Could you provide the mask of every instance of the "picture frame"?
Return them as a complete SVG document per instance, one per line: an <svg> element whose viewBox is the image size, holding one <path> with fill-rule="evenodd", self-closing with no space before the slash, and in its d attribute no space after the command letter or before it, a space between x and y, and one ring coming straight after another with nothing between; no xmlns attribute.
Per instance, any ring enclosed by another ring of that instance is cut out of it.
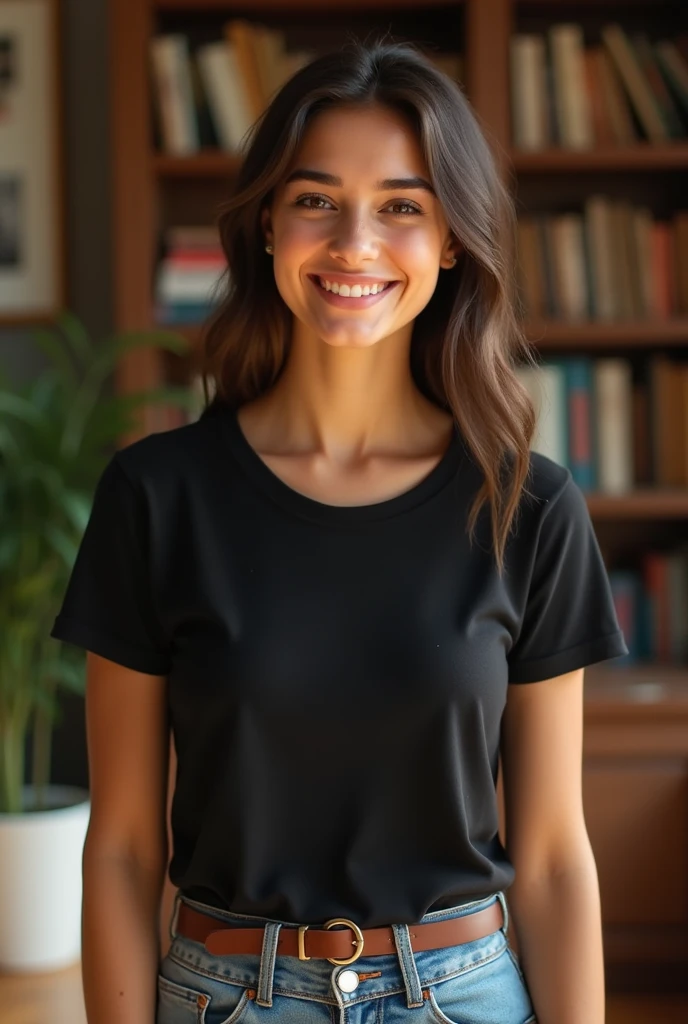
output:
<svg viewBox="0 0 688 1024"><path fill-rule="evenodd" d="M0 326L53 321L65 305L65 272L66 264L63 183L63 109L60 67L61 41L60 0L0 0Z"/></svg>

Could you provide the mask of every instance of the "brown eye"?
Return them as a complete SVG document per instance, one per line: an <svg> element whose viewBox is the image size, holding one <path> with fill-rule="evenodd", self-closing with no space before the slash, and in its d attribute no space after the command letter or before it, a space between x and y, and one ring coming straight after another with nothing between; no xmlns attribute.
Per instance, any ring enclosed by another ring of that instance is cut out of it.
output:
<svg viewBox="0 0 688 1024"><path fill-rule="evenodd" d="M323 196L317 195L307 195L296 200L294 205L298 206L302 206L307 209L324 209L329 207L332 205Z"/></svg>
<svg viewBox="0 0 688 1024"><path fill-rule="evenodd" d="M403 216L418 214L422 214L421 210L413 204L405 201L400 201L390 204L390 207L395 214L399 214Z"/></svg>

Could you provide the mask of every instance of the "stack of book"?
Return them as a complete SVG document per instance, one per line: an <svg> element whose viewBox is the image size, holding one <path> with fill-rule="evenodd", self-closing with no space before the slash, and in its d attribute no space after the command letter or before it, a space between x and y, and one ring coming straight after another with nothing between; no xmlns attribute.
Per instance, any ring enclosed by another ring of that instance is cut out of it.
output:
<svg viewBox="0 0 688 1024"><path fill-rule="evenodd" d="M585 202L583 212L570 212L552 215L522 215L518 223L518 283L524 314L533 320L551 318L569 321L663 318L688 312L688 211L677 211L669 222L656 219L649 208L599 195L591 195Z"/></svg>
<svg viewBox="0 0 688 1024"><path fill-rule="evenodd" d="M192 47L188 37L180 32L154 36L149 44L156 148L168 154L180 156L193 154L205 148L217 148L230 153L240 153L246 143L250 129L264 111L271 99L294 73L316 55L312 50L289 50L283 31L235 17L222 25L222 39ZM430 53L435 65L458 82L464 73L460 55L449 53Z"/></svg>
<svg viewBox="0 0 688 1024"><path fill-rule="evenodd" d="M592 358L581 356L543 362L536 367L519 366L516 373L535 403L538 427L531 447L570 469L574 479L583 490L611 494L624 494L637 487L650 486L685 488L688 484L688 365L657 355L634 371L629 360L622 358Z"/></svg>
<svg viewBox="0 0 688 1024"><path fill-rule="evenodd" d="M168 228L163 235L164 255L157 267L154 286L154 315L156 323L162 325L179 325L196 324L202 322L218 302L224 273L227 266L216 228L203 226L181 226Z"/></svg>
<svg viewBox="0 0 688 1024"><path fill-rule="evenodd" d="M617 661L622 662L650 661L665 664L687 664L688 657L688 548L684 544L672 551L646 551L636 566L610 571L609 575L617 616L630 653Z"/></svg>
<svg viewBox="0 0 688 1024"><path fill-rule="evenodd" d="M511 39L512 130L514 147L523 150L535 151L554 146L583 150L608 145L623 145L645 140L655 144L683 138L688 134L688 38L653 41L643 31L629 35L619 24L609 24L602 28L601 39L586 47L582 26L575 23L554 24L546 34L530 33L515 34Z"/></svg>
<svg viewBox="0 0 688 1024"><path fill-rule="evenodd" d="M216 147L232 153L239 151L252 124L258 119L272 96L290 76L313 56L310 52L287 52L283 32L239 19L231 19L222 26L222 39L202 44L192 51L188 37L181 33L171 33L152 37L150 51L157 147L172 155L188 155L207 147Z"/></svg>

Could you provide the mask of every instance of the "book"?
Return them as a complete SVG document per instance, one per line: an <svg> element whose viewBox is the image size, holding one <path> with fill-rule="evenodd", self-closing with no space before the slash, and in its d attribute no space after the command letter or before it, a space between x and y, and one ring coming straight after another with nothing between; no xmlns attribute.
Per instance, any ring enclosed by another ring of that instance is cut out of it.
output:
<svg viewBox="0 0 688 1024"><path fill-rule="evenodd" d="M596 318L604 321L614 319L618 313L618 305L615 284L615 272L612 241L613 230L610 201L604 196L593 194L586 199L584 207L584 218L590 267L592 315Z"/></svg>
<svg viewBox="0 0 688 1024"><path fill-rule="evenodd" d="M568 422L568 456L567 463L575 482L585 491L592 491L597 487L596 474L594 412L594 384L593 361L588 357L570 357L561 361L565 375L566 397L566 411Z"/></svg>
<svg viewBox="0 0 688 1024"><path fill-rule="evenodd" d="M518 149L531 151L543 149L550 144L546 100L547 83L546 74L546 48L544 36L536 34L514 34L510 41L511 104L513 145Z"/></svg>
<svg viewBox="0 0 688 1024"><path fill-rule="evenodd" d="M153 81L154 114L157 118L158 133L164 152L178 156L184 156L197 152L200 146L188 41L186 36L180 33L172 33L153 37L150 41L149 52Z"/></svg>
<svg viewBox="0 0 688 1024"><path fill-rule="evenodd" d="M604 27L601 32L602 38L627 92L636 115L648 139L653 142L664 142L670 137L656 103L655 98L644 74L635 52L627 35L619 24L611 24Z"/></svg>
<svg viewBox="0 0 688 1024"><path fill-rule="evenodd" d="M594 402L597 444L597 484L600 492L611 494L626 494L633 486L632 417L632 378L631 365L626 359L614 357L595 360L594 368Z"/></svg>
<svg viewBox="0 0 688 1024"><path fill-rule="evenodd" d="M558 310L561 317L568 320L582 320L589 316L589 302L583 218L577 213L559 215L552 218L551 235L552 239Z"/></svg>
<svg viewBox="0 0 688 1024"><path fill-rule="evenodd" d="M247 134L252 124L252 118L243 82L237 66L236 55L231 45L223 41L218 41L201 45L197 51L197 59L215 128L222 149L229 152L240 152Z"/></svg>
<svg viewBox="0 0 688 1024"><path fill-rule="evenodd" d="M563 23L551 26L548 33L554 82L554 96L559 128L561 145L572 149L589 149L594 143L589 97L586 82L583 34L581 26L573 23Z"/></svg>
<svg viewBox="0 0 688 1024"><path fill-rule="evenodd" d="M225 39L230 45L236 55L236 64L243 83L252 121L257 120L263 112L267 104L267 95L264 91L259 64L258 53L255 39L256 31L253 25L245 19L233 18L226 22L222 28Z"/></svg>
<svg viewBox="0 0 688 1024"><path fill-rule="evenodd" d="M531 446L532 450L543 454L561 465L566 465L568 449L565 378L563 367L554 363L543 363L537 366L521 366L517 368L517 376L527 391L534 405L536 414L536 429Z"/></svg>

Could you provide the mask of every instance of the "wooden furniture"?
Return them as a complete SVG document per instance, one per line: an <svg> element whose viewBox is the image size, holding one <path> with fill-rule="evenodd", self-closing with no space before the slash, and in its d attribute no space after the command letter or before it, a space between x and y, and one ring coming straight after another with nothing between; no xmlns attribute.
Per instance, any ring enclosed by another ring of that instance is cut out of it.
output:
<svg viewBox="0 0 688 1024"><path fill-rule="evenodd" d="M611 670L593 667L586 670L586 687L583 784L586 821L597 864L602 901L608 988L612 989L688 990L688 690L683 669L641 669Z"/></svg>
<svg viewBox="0 0 688 1024"><path fill-rule="evenodd" d="M688 141L662 145L643 144L578 152L553 149L536 153L515 152L511 146L509 83L509 43L513 31L542 31L550 24L570 19L595 26L617 20L635 27L644 19L669 34L688 29L688 8L674 0L500 0L375 0L254 0L249 6L224 0L110 0L113 222L116 328L128 329L153 327L152 282L161 231L170 224L212 223L237 165L236 157L211 150L182 159L153 151L148 47L153 34L175 31L221 35L222 21L238 15L282 28L300 44L305 34L320 32L334 40L338 30L365 32L381 25L401 37L454 40L464 59L466 90L517 197L519 210L556 208L561 202L581 201L596 188L642 198L666 216L685 199L688 176ZM605 673L590 671L586 697L585 804L602 885L609 978L612 985L688 982L688 670L657 667L619 674L617 683L604 682ZM652 488L617 497L590 494L589 505L604 553L611 558L685 536L688 519L688 490ZM662 349L688 355L688 316L658 322L604 323L531 323L528 332L543 353L585 352L591 354L647 353ZM125 392L154 386L169 378L184 380L194 368L195 355L186 360L149 350L132 352L119 366L116 385ZM140 434L165 427L158 409L149 409L141 419ZM193 342L198 330L183 328ZM647 676L656 688L640 685Z"/></svg>

